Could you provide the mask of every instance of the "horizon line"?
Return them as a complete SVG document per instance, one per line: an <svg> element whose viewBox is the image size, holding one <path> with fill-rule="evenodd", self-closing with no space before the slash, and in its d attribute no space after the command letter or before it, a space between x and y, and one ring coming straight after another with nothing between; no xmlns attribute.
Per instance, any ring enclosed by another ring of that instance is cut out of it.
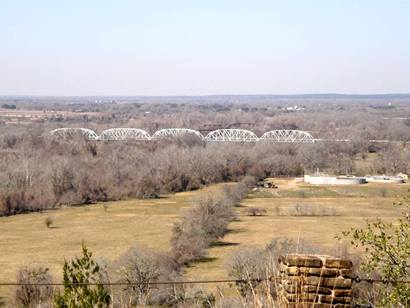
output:
<svg viewBox="0 0 410 308"><path fill-rule="evenodd" d="M216 97L285 97L293 97L316 96L321 96L360 97L370 97L406 96L410 96L410 92L398 92L376 93L359 93L317 92L319 93L279 94L210 94L200 94L196 95L188 94L162 95L122 95L99 94L75 95L62 95L20 94L4 95L0 94L0 99L7 98L176 98L180 97L185 98L192 98L199 97L197 98Z"/></svg>

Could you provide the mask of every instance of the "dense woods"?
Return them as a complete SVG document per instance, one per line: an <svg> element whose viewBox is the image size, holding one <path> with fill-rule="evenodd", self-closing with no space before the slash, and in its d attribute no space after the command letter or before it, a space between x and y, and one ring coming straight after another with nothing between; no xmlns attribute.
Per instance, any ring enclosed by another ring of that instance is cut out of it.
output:
<svg viewBox="0 0 410 308"><path fill-rule="evenodd" d="M408 171L410 156L409 150L403 142L410 140L409 121L404 117L410 112L404 103L397 103L396 107L383 108L384 103L320 103L302 102L305 106L302 111L291 112L284 107L297 103L230 103L210 102L203 104L188 102L108 103L99 105L90 103L56 104L47 101L36 103L14 101L6 103L17 105L17 111L24 107L27 113L38 108L65 110L71 113L56 122L56 118L45 118L40 121L18 125L8 124L0 119L0 213L4 215L74 204L80 204L134 197L145 198L157 197L161 194L196 189L211 183L237 181L248 175L260 178L271 176L298 176L318 170L336 174L392 174ZM55 127L87 127L99 132L110 127L133 127L145 129L151 133L164 127L187 127L207 131L223 127L238 127L253 130L258 136L271 129L298 129L308 131L316 138L328 140L309 144L235 144L229 143L205 144L191 135L184 138L154 142L98 142L75 138L68 140L54 139L47 133ZM89 113L79 118L74 111L81 107ZM389 140L393 142L375 143L368 140ZM339 138L351 140L347 142L329 141Z"/></svg>

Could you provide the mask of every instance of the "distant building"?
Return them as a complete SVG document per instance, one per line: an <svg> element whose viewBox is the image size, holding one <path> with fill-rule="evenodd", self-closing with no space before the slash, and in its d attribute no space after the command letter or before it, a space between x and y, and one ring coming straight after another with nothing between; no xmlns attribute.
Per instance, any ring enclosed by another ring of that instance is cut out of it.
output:
<svg viewBox="0 0 410 308"><path fill-rule="evenodd" d="M319 175L305 175L304 178L304 182L315 185L348 185L365 184L367 180L363 177L349 176L341 176Z"/></svg>
<svg viewBox="0 0 410 308"><path fill-rule="evenodd" d="M381 175L382 176L377 175L375 176L366 176L365 178L367 182L384 183L404 183L406 179L403 177L399 175L395 176L391 176Z"/></svg>
<svg viewBox="0 0 410 308"><path fill-rule="evenodd" d="M299 106L295 105L296 106L291 106L286 108L287 111L299 111L304 110L307 108L303 106Z"/></svg>
<svg viewBox="0 0 410 308"><path fill-rule="evenodd" d="M400 174L396 176L377 175L373 176L369 175L364 177L350 176L332 176L316 172L314 175L304 175L304 182L315 185L352 185L370 183L405 183L407 180L407 175L403 174Z"/></svg>

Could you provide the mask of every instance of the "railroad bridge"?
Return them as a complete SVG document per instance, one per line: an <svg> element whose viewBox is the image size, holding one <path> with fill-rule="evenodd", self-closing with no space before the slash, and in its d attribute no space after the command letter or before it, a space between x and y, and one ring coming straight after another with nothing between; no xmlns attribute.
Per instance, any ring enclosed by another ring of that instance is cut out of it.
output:
<svg viewBox="0 0 410 308"><path fill-rule="evenodd" d="M50 134L55 137L64 139L76 136L82 136L89 140L112 141L137 140L144 141L150 141L154 140L175 138L187 135L191 135L196 137L202 141L209 142L266 142L289 143L312 143L316 141L311 134L307 132L299 130L272 130L265 133L260 137L250 130L232 128L222 129L218 129L211 131L206 135L201 134L199 131L187 128L167 128L158 130L151 136L147 131L136 128L113 128L105 130L98 135L95 131L87 128L59 128L51 131Z"/></svg>

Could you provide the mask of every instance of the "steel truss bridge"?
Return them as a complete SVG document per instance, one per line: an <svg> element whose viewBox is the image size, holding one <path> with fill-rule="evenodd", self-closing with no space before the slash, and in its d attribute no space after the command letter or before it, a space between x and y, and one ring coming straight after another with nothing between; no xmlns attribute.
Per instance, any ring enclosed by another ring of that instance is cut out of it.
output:
<svg viewBox="0 0 410 308"><path fill-rule="evenodd" d="M99 135L92 130L85 128L59 128L51 131L50 134L55 137L61 139L68 139L77 136L81 136L88 140L105 141L118 141L131 140L148 141L155 140L176 138L184 136L193 136L205 142L266 142L289 143L313 143L315 140L310 133L298 130L272 130L265 133L259 138L253 131L242 129L235 129L231 128L225 129L217 129L204 136L199 131L186 128L169 128L158 130L151 136L147 131L136 128L112 128L104 131Z"/></svg>

